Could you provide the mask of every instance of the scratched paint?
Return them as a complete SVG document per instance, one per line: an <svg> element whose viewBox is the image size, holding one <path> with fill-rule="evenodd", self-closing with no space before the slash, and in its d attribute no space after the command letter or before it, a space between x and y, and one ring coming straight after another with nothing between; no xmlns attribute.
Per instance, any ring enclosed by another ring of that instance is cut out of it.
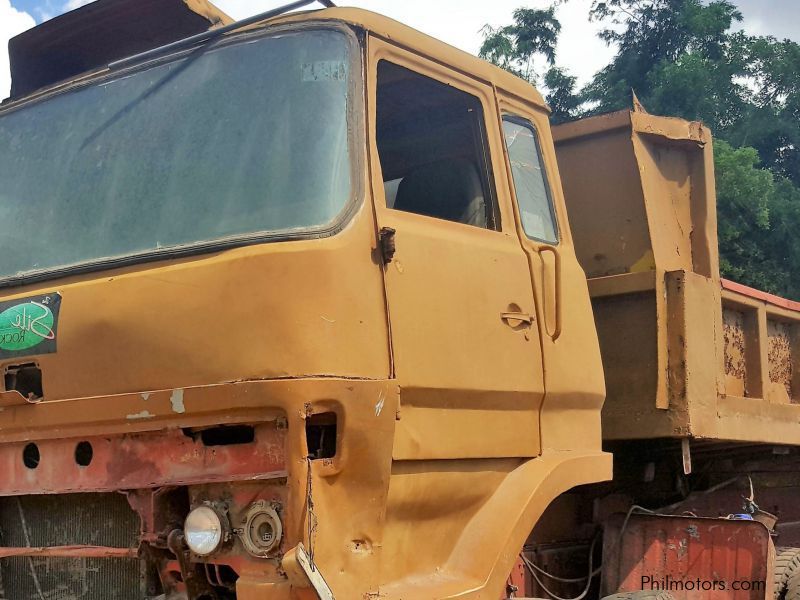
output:
<svg viewBox="0 0 800 600"><path fill-rule="evenodd" d="M184 389L175 389L172 393L170 399L171 404L173 412L180 414L185 413L184 396Z"/></svg>
<svg viewBox="0 0 800 600"><path fill-rule="evenodd" d="M140 411L142 412L127 415L125 419L131 420L135 420L146 419L155 417L155 415L151 413L147 410Z"/></svg>

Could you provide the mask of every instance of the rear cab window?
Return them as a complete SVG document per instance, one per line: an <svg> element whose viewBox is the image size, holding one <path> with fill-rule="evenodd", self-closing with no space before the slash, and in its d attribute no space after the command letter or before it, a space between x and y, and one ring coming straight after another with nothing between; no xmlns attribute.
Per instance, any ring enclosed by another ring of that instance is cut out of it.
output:
<svg viewBox="0 0 800 600"><path fill-rule="evenodd" d="M503 119L503 130L511 168L513 183L523 229L528 238L549 244L557 244L559 240L558 225L553 205L552 196L545 171L539 139L535 126L528 120L521 117L506 115Z"/></svg>

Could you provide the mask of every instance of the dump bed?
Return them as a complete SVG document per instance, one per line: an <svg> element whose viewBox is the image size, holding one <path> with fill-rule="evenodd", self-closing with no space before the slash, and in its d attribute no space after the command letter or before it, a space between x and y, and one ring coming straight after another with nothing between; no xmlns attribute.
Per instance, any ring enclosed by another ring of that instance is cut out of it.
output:
<svg viewBox="0 0 800 600"><path fill-rule="evenodd" d="M610 440L679 437L800 445L800 381L798 333L800 305L719 278L713 159L710 132L699 123L653 116L640 110L614 113L559 126L553 130L575 247L588 279L606 376L607 398L603 411L603 435Z"/></svg>

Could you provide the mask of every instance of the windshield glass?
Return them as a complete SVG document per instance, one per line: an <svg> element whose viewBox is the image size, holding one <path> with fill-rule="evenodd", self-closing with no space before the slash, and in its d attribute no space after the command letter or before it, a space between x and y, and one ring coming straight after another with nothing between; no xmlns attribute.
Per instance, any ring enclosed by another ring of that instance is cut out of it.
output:
<svg viewBox="0 0 800 600"><path fill-rule="evenodd" d="M352 196L347 121L349 43L346 34L332 30L309 30L243 40L194 51L177 60L101 81L90 86L0 114L0 279L114 258L135 256L205 242L246 238L261 233L289 233L330 227Z"/></svg>

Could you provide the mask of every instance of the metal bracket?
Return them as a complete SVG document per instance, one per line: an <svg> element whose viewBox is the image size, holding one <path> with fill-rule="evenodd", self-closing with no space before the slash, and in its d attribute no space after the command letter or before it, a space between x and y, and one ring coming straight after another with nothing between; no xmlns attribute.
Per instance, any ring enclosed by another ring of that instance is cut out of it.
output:
<svg viewBox="0 0 800 600"><path fill-rule="evenodd" d="M382 257L384 264L387 265L392 261L396 251L396 243L395 238L396 230L390 227L383 227L379 233L379 244Z"/></svg>
<svg viewBox="0 0 800 600"><path fill-rule="evenodd" d="M281 566L291 581L293 580L302 587L312 587L320 600L335 600L333 593L317 566L313 563L303 544L299 543L296 547L286 553L281 562ZM300 584L301 577L304 581Z"/></svg>

